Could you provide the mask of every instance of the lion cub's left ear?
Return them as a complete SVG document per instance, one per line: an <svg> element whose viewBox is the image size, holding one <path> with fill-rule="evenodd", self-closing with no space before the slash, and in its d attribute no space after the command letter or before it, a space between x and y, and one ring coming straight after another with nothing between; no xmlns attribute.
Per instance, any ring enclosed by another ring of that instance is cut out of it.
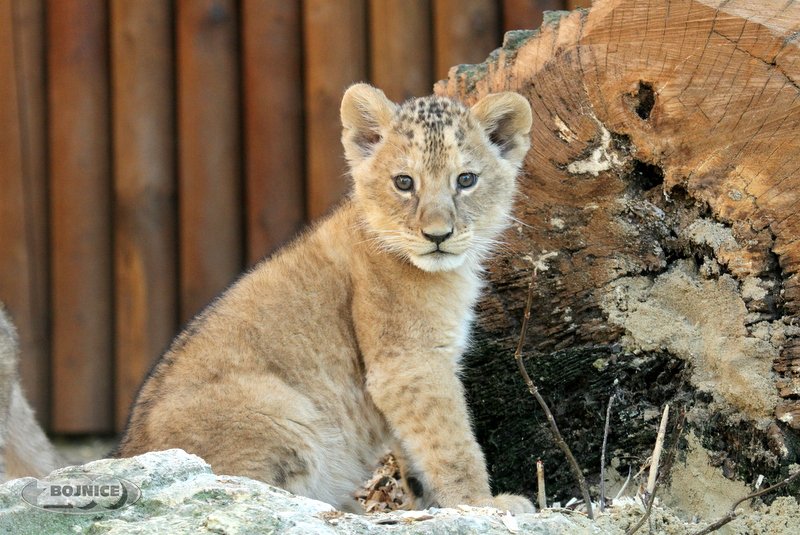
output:
<svg viewBox="0 0 800 535"><path fill-rule="evenodd" d="M348 88L343 97L340 111L343 128L342 139L346 158L352 167L371 155L375 147L382 139L384 130L390 124L396 105L389 100L381 90L364 83L359 83Z"/></svg>
<svg viewBox="0 0 800 535"><path fill-rule="evenodd" d="M529 102L519 94L511 92L506 92L487 95L471 107L471 112L484 129L492 143L498 147L502 156L516 167L520 167L530 145L529 135L532 124L532 114Z"/></svg>

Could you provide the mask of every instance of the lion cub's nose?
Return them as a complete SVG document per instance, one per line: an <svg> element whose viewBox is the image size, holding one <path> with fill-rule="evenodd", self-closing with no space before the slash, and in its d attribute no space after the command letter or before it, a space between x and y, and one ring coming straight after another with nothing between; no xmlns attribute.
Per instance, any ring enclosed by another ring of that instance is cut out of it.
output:
<svg viewBox="0 0 800 535"><path fill-rule="evenodd" d="M445 233L439 234L430 234L423 231L422 233L425 238L430 241L434 243L438 246L439 245L446 240L452 235L452 230Z"/></svg>

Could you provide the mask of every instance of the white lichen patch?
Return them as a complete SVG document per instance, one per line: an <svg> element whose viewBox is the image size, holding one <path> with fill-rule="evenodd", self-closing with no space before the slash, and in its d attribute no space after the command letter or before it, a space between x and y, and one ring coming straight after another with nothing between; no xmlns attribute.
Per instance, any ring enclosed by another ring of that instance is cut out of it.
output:
<svg viewBox="0 0 800 535"><path fill-rule="evenodd" d="M760 300L767 296L769 288L773 286L772 282L764 281L756 277L746 277L742 284L741 291L742 297L746 300Z"/></svg>
<svg viewBox="0 0 800 535"><path fill-rule="evenodd" d="M795 415L791 412L785 412L779 416L778 420L789 425L792 425L794 421L795 417Z"/></svg>
<svg viewBox="0 0 800 535"><path fill-rule="evenodd" d="M733 235L731 228L723 225L710 219L702 218L691 223L686 229L686 234L690 241L699 245L709 245L715 253L721 250L734 250L740 247Z"/></svg>
<svg viewBox="0 0 800 535"><path fill-rule="evenodd" d="M624 161L617 152L611 147L612 141L611 132L599 121L595 119L598 125L600 136L599 141L588 156L581 160L574 161L567 166L567 171L572 174L589 174L593 176L597 176L601 173L623 165Z"/></svg>
<svg viewBox="0 0 800 535"><path fill-rule="evenodd" d="M543 251L535 260L529 255L525 255L523 258L533 264L534 270L537 272L543 272L549 270L549 260L559 255L558 251Z"/></svg>
<svg viewBox="0 0 800 535"><path fill-rule="evenodd" d="M732 228L708 218L701 218L694 221L681 232L681 237L694 244L708 246L713 251L713 255L720 265L726 266L731 273L741 280L763 271L767 267L765 255L756 252L752 247L758 245L759 241L755 239L737 238Z"/></svg>
<svg viewBox="0 0 800 535"><path fill-rule="evenodd" d="M778 399L771 365L779 350L770 341L750 335L746 325L747 310L736 281L727 274L715 279L702 279L693 261L686 260L675 263L670 270L652 280L647 277L623 277L611 284L601 303L611 323L625 327L624 343L632 350L665 350L688 361L691 365L693 384L699 389L712 392L724 403L760 425L769 425Z"/></svg>

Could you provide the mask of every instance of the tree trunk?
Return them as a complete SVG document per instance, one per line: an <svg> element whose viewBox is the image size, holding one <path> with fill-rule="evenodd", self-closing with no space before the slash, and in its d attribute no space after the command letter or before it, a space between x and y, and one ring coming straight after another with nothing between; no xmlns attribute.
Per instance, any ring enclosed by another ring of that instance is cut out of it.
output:
<svg viewBox="0 0 800 535"><path fill-rule="evenodd" d="M504 45L483 64L454 67L435 91L473 102L489 92L512 90L525 95L533 106L534 126L513 225L489 272L490 287L480 306L473 349L466 359L465 377L479 434L498 489L531 492L537 456L546 460L550 488L564 496L577 494L564 459L554 447L544 420L517 374L512 356L518 335L528 282L536 271L534 307L526 347L526 364L587 473L598 474L605 409L610 395L616 393L608 452L624 475L631 464L635 472L652 448L661 407L666 402L687 408L687 426L726 477L751 483L761 473L771 481L800 457L800 215L800 3L697 0L598 0L590 10L549 13L540 31L507 33Z"/></svg>

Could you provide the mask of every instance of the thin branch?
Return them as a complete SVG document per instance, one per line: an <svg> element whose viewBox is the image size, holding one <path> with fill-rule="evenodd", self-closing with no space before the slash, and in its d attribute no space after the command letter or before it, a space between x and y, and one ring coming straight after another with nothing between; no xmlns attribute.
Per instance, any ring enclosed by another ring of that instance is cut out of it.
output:
<svg viewBox="0 0 800 535"><path fill-rule="evenodd" d="M591 498L586 480L573 454L561 435L551 411L527 372L522 359L522 350L526 336L532 308L534 283L536 276L536 270L534 270L528 286L528 292L520 335L514 357L517 362L520 372L530 392L535 398L545 414L551 429L555 443L562 451L567 458L571 470L581 490L589 518L594 520Z"/></svg>
<svg viewBox="0 0 800 535"><path fill-rule="evenodd" d="M639 530L649 517L654 503L657 491L662 482L670 472L675 459L679 441L685 420L685 410L681 410L673 433L674 437L663 466L660 472L660 477L657 478L653 487L653 491L649 494L645 512L636 525L627 531L625 535L632 535Z"/></svg>
<svg viewBox="0 0 800 535"><path fill-rule="evenodd" d="M733 520L737 517L736 509L741 503L761 496L772 492L780 488L789 484L800 477L800 469L793 474L780 482L760 491L748 495L736 501L725 515L712 524L700 531L694 535L705 535L717 530Z"/></svg>
<svg viewBox="0 0 800 535"><path fill-rule="evenodd" d="M600 512L605 511L605 471L606 461L607 441L609 433L611 414L613 403L615 398L615 394L612 394L609 399L606 413L602 446L601 453L600 482L600 489L599 504Z"/></svg>
<svg viewBox="0 0 800 535"><path fill-rule="evenodd" d="M545 488L544 467L542 460L538 459L536 463L537 479L537 489L538 503L540 511L544 511L547 507L546 494Z"/></svg>
<svg viewBox="0 0 800 535"><path fill-rule="evenodd" d="M648 494L652 494L654 490L659 467L661 454L666 433L666 428L669 415L669 404L667 403L664 407L655 445L652 456L652 460L648 477L646 489Z"/></svg>

